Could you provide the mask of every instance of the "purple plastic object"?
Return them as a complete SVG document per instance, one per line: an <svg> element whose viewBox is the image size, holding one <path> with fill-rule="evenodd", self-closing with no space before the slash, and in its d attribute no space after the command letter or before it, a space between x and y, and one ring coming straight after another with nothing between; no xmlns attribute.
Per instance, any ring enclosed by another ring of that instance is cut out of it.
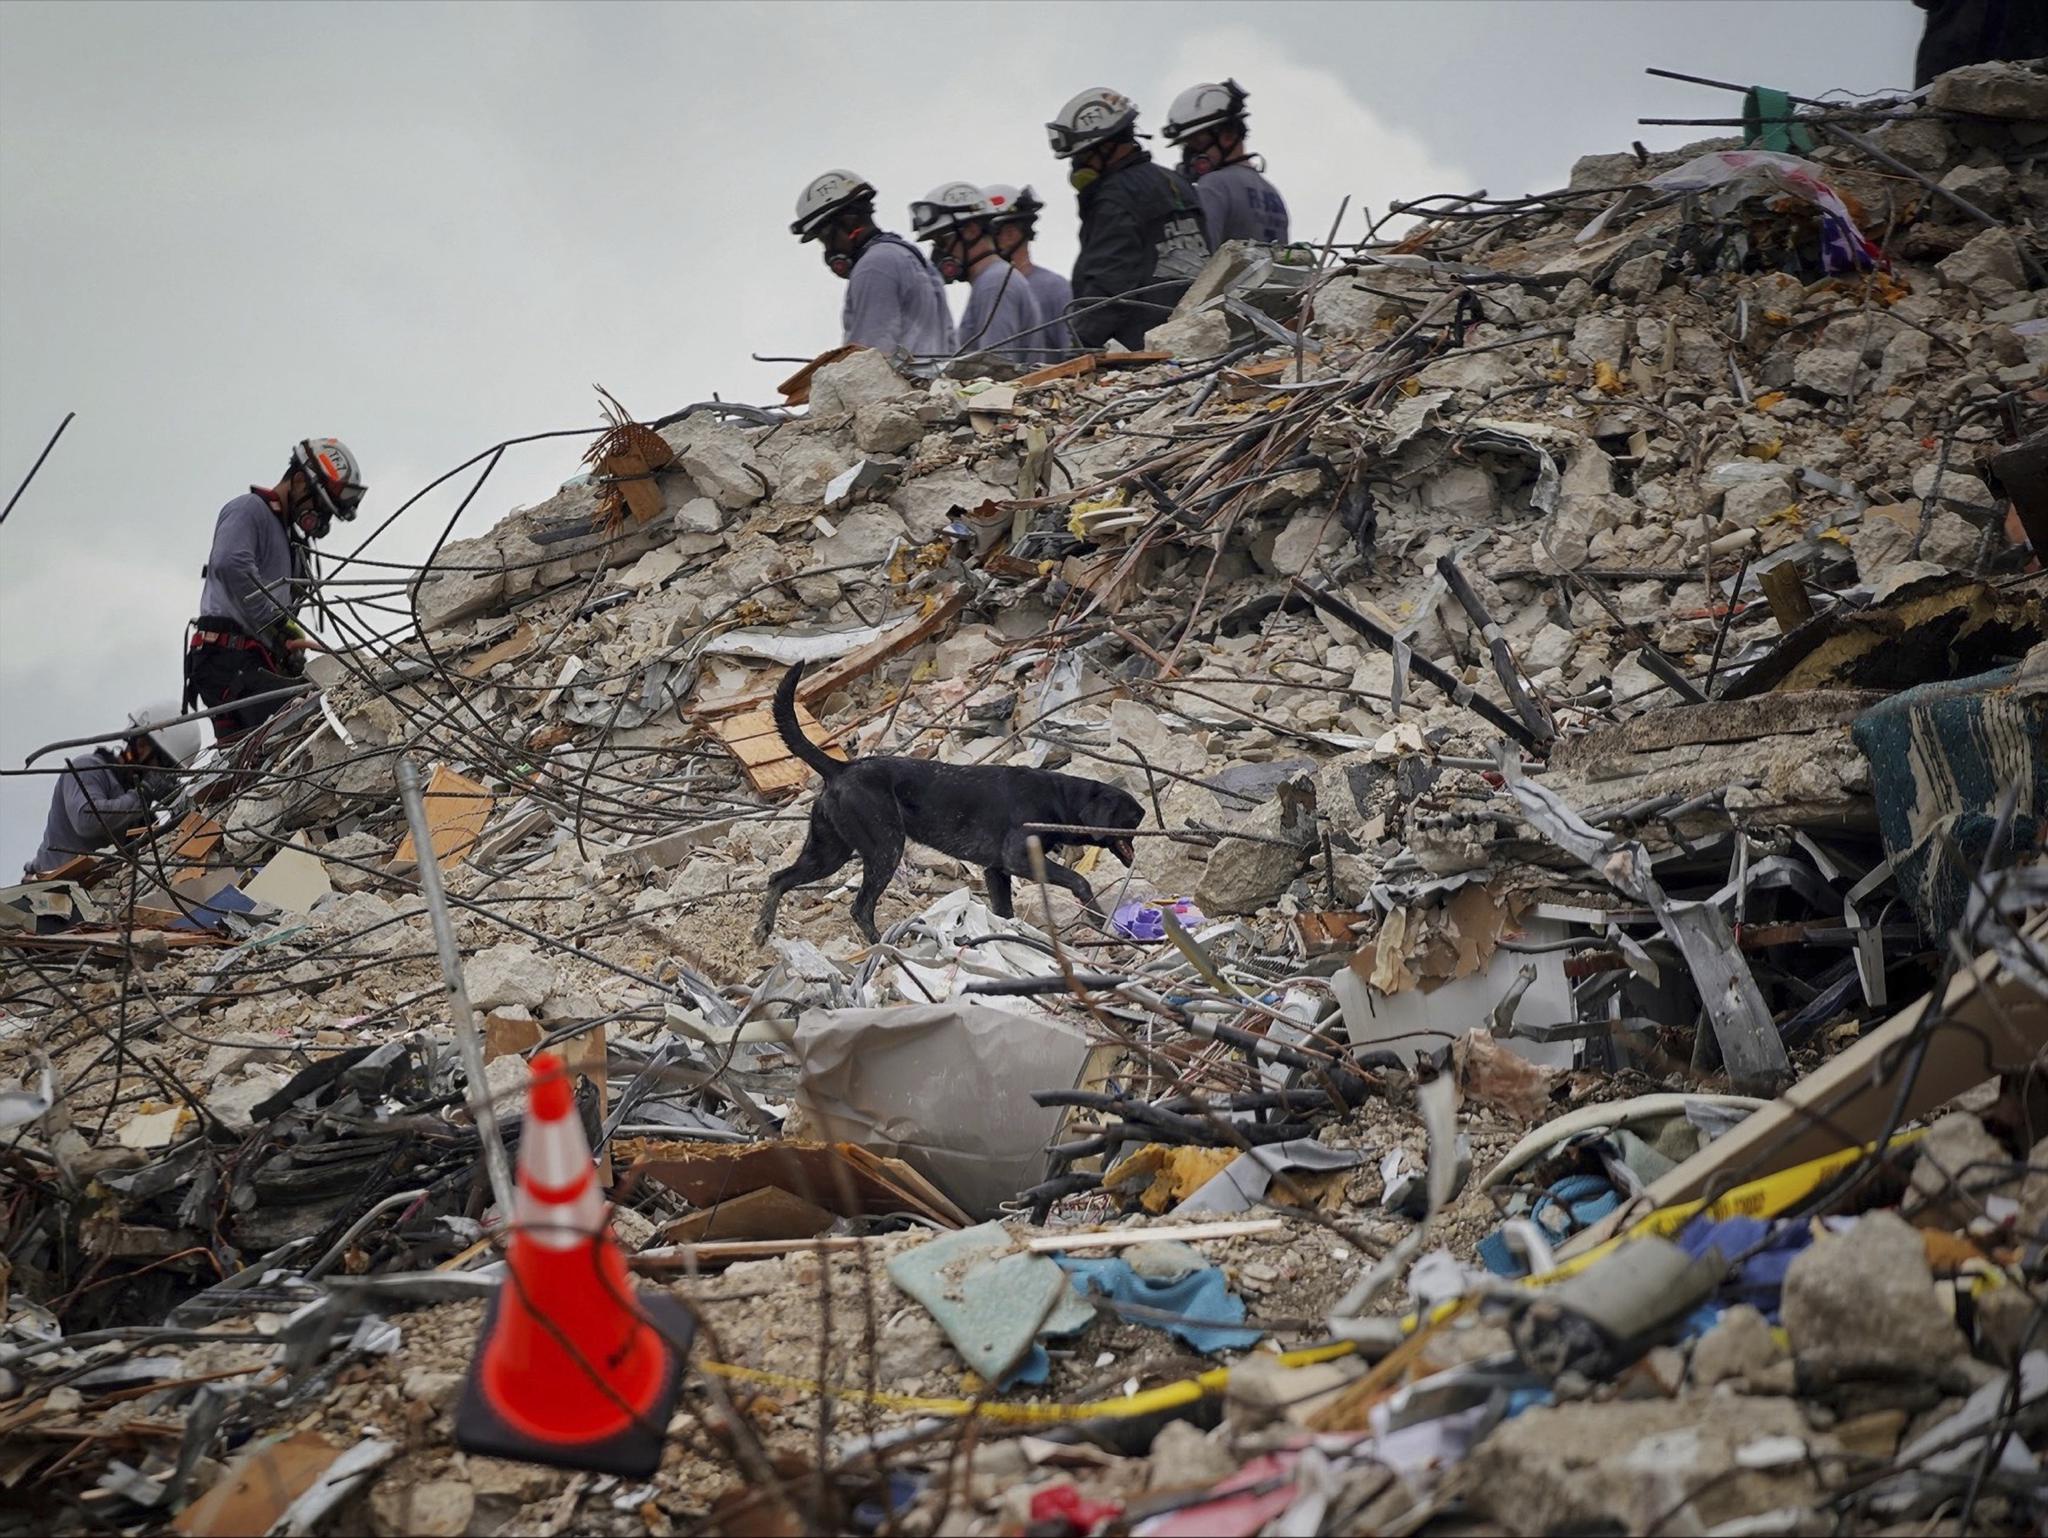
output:
<svg viewBox="0 0 2048 1538"><path fill-rule="evenodd" d="M1161 941L1167 936L1161 910L1169 906L1177 921L1185 928L1205 922L1207 917L1188 899L1179 899L1169 905L1148 901L1131 901L1116 907L1111 920L1112 930L1123 937L1144 942Z"/></svg>

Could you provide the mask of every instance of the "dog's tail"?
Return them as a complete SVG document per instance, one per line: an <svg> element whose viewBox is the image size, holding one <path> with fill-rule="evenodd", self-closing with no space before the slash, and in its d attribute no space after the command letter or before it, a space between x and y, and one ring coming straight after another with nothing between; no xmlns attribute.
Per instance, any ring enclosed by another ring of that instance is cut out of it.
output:
<svg viewBox="0 0 2048 1538"><path fill-rule="evenodd" d="M829 780L844 770L847 765L829 755L806 737L796 713L796 696L798 684L804 671L804 664L799 662L791 666L780 683L773 700L773 719L779 736L790 752Z"/></svg>

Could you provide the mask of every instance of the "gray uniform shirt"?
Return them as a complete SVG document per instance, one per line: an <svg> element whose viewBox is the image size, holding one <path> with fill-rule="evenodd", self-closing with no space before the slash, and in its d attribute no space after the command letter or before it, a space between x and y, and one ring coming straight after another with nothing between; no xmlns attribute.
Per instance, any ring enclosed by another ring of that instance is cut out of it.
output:
<svg viewBox="0 0 2048 1538"><path fill-rule="evenodd" d="M1058 350L1035 354L1039 365L1056 362L1076 349L1077 344L1064 319L1065 312L1072 300L1072 288L1066 276L1046 266L1034 265L1028 277L1046 325L1034 340L1040 347Z"/></svg>
<svg viewBox="0 0 2048 1538"><path fill-rule="evenodd" d="M1212 247L1231 239L1249 240L1272 244L1285 244L1290 236L1287 207L1278 192L1250 162L1240 161L1204 174L1195 184Z"/></svg>
<svg viewBox="0 0 2048 1538"><path fill-rule="evenodd" d="M992 359L1029 371L1043 361L1033 349L1045 319L1030 281L1002 259L989 260L969 282L970 292L957 333L957 344L962 354L987 354Z"/></svg>
<svg viewBox="0 0 2048 1538"><path fill-rule="evenodd" d="M41 844L25 871L30 874L51 870L82 854L87 854L116 842L123 832L148 820L139 784L143 770L114 763L115 753L101 748L70 758L54 789Z"/></svg>
<svg viewBox="0 0 2048 1538"><path fill-rule="evenodd" d="M924 255L900 237L881 232L863 249L848 279L842 313L843 341L887 352L902 351L915 355L934 357L950 356L954 348L953 331L943 283Z"/></svg>
<svg viewBox="0 0 2048 1538"><path fill-rule="evenodd" d="M294 564L290 538L283 523L264 498L252 491L229 501L218 514L200 601L199 615L232 619L251 637L260 637L296 611L297 597L293 588Z"/></svg>

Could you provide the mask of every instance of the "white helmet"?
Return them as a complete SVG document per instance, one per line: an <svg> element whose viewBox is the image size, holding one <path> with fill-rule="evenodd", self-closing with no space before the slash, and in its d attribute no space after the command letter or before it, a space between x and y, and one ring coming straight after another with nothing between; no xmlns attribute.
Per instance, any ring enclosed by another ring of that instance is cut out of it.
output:
<svg viewBox="0 0 2048 1538"><path fill-rule="evenodd" d="M356 457L340 440L333 438L308 438L295 445L291 457L291 468L305 476L317 507L323 516L319 532L324 532L328 520L352 521L367 490Z"/></svg>
<svg viewBox="0 0 2048 1538"><path fill-rule="evenodd" d="M146 737L166 763L178 767L186 767L197 757L202 745L202 732L196 720L161 725L184 713L177 701L163 700L130 712L128 719L129 737Z"/></svg>
<svg viewBox="0 0 2048 1538"><path fill-rule="evenodd" d="M913 235L920 240L934 240L968 222L980 220L993 226L998 211L980 187L963 181L942 184L909 206Z"/></svg>
<svg viewBox="0 0 2048 1538"><path fill-rule="evenodd" d="M832 169L816 177L803 188L796 203L796 217L790 226L791 232L806 242L819 238L825 225L832 217L855 205L872 203L876 195L875 188L853 171L843 169Z"/></svg>
<svg viewBox="0 0 2048 1538"><path fill-rule="evenodd" d="M1055 119L1046 125L1052 152L1056 158L1068 159L1094 145L1129 131L1136 122L1138 108L1131 99L1111 89L1098 87L1083 91L1065 104Z"/></svg>
<svg viewBox="0 0 2048 1538"><path fill-rule="evenodd" d="M989 184L980 189L992 210L995 224L1000 227L1021 224L1028 226L1034 225L1044 206L1031 187L1027 185L1021 188L1007 184Z"/></svg>
<svg viewBox="0 0 2048 1538"><path fill-rule="evenodd" d="M1243 124L1245 118L1244 105L1248 95L1233 79L1218 83L1202 83L1189 88L1176 97L1161 132L1167 142L1176 146L1193 133L1228 122Z"/></svg>

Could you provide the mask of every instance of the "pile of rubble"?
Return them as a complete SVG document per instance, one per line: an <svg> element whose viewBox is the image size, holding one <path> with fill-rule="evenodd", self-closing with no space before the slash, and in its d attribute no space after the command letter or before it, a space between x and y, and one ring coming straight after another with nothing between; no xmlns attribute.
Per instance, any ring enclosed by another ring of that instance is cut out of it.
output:
<svg viewBox="0 0 2048 1538"><path fill-rule="evenodd" d="M1988 64L1944 75L1919 102L1830 106L1760 150L1728 141L1585 160L1557 193L1415 205L1408 234L1340 249L1224 247L1142 352L1086 356L1013 379L908 378L871 350L826 355L771 410L715 404L598 436L586 477L437 554L401 591L417 632L325 663L319 692L201 767L153 842L17 892L0 910L10 1187L0 1343L0 1484L49 1531L1389 1531L2032 1531L2044 1515L2036 1451L2048 1434L2048 1100L2046 579L2026 538L2048 509L2048 73ZM652 1480L551 1470L458 1451L450 1415L503 1260L491 1169L520 1134L529 1056L564 1053L632 1267L697 1321L686 1391ZM1100 912L1042 883L999 919L957 861L913 848L863 945L840 887L793 893L767 946L750 939L768 874L794 858L814 782L767 719L774 682L801 660L800 719L837 753L1048 766L1121 784L1149 809L1134 868L1083 859Z"/></svg>

